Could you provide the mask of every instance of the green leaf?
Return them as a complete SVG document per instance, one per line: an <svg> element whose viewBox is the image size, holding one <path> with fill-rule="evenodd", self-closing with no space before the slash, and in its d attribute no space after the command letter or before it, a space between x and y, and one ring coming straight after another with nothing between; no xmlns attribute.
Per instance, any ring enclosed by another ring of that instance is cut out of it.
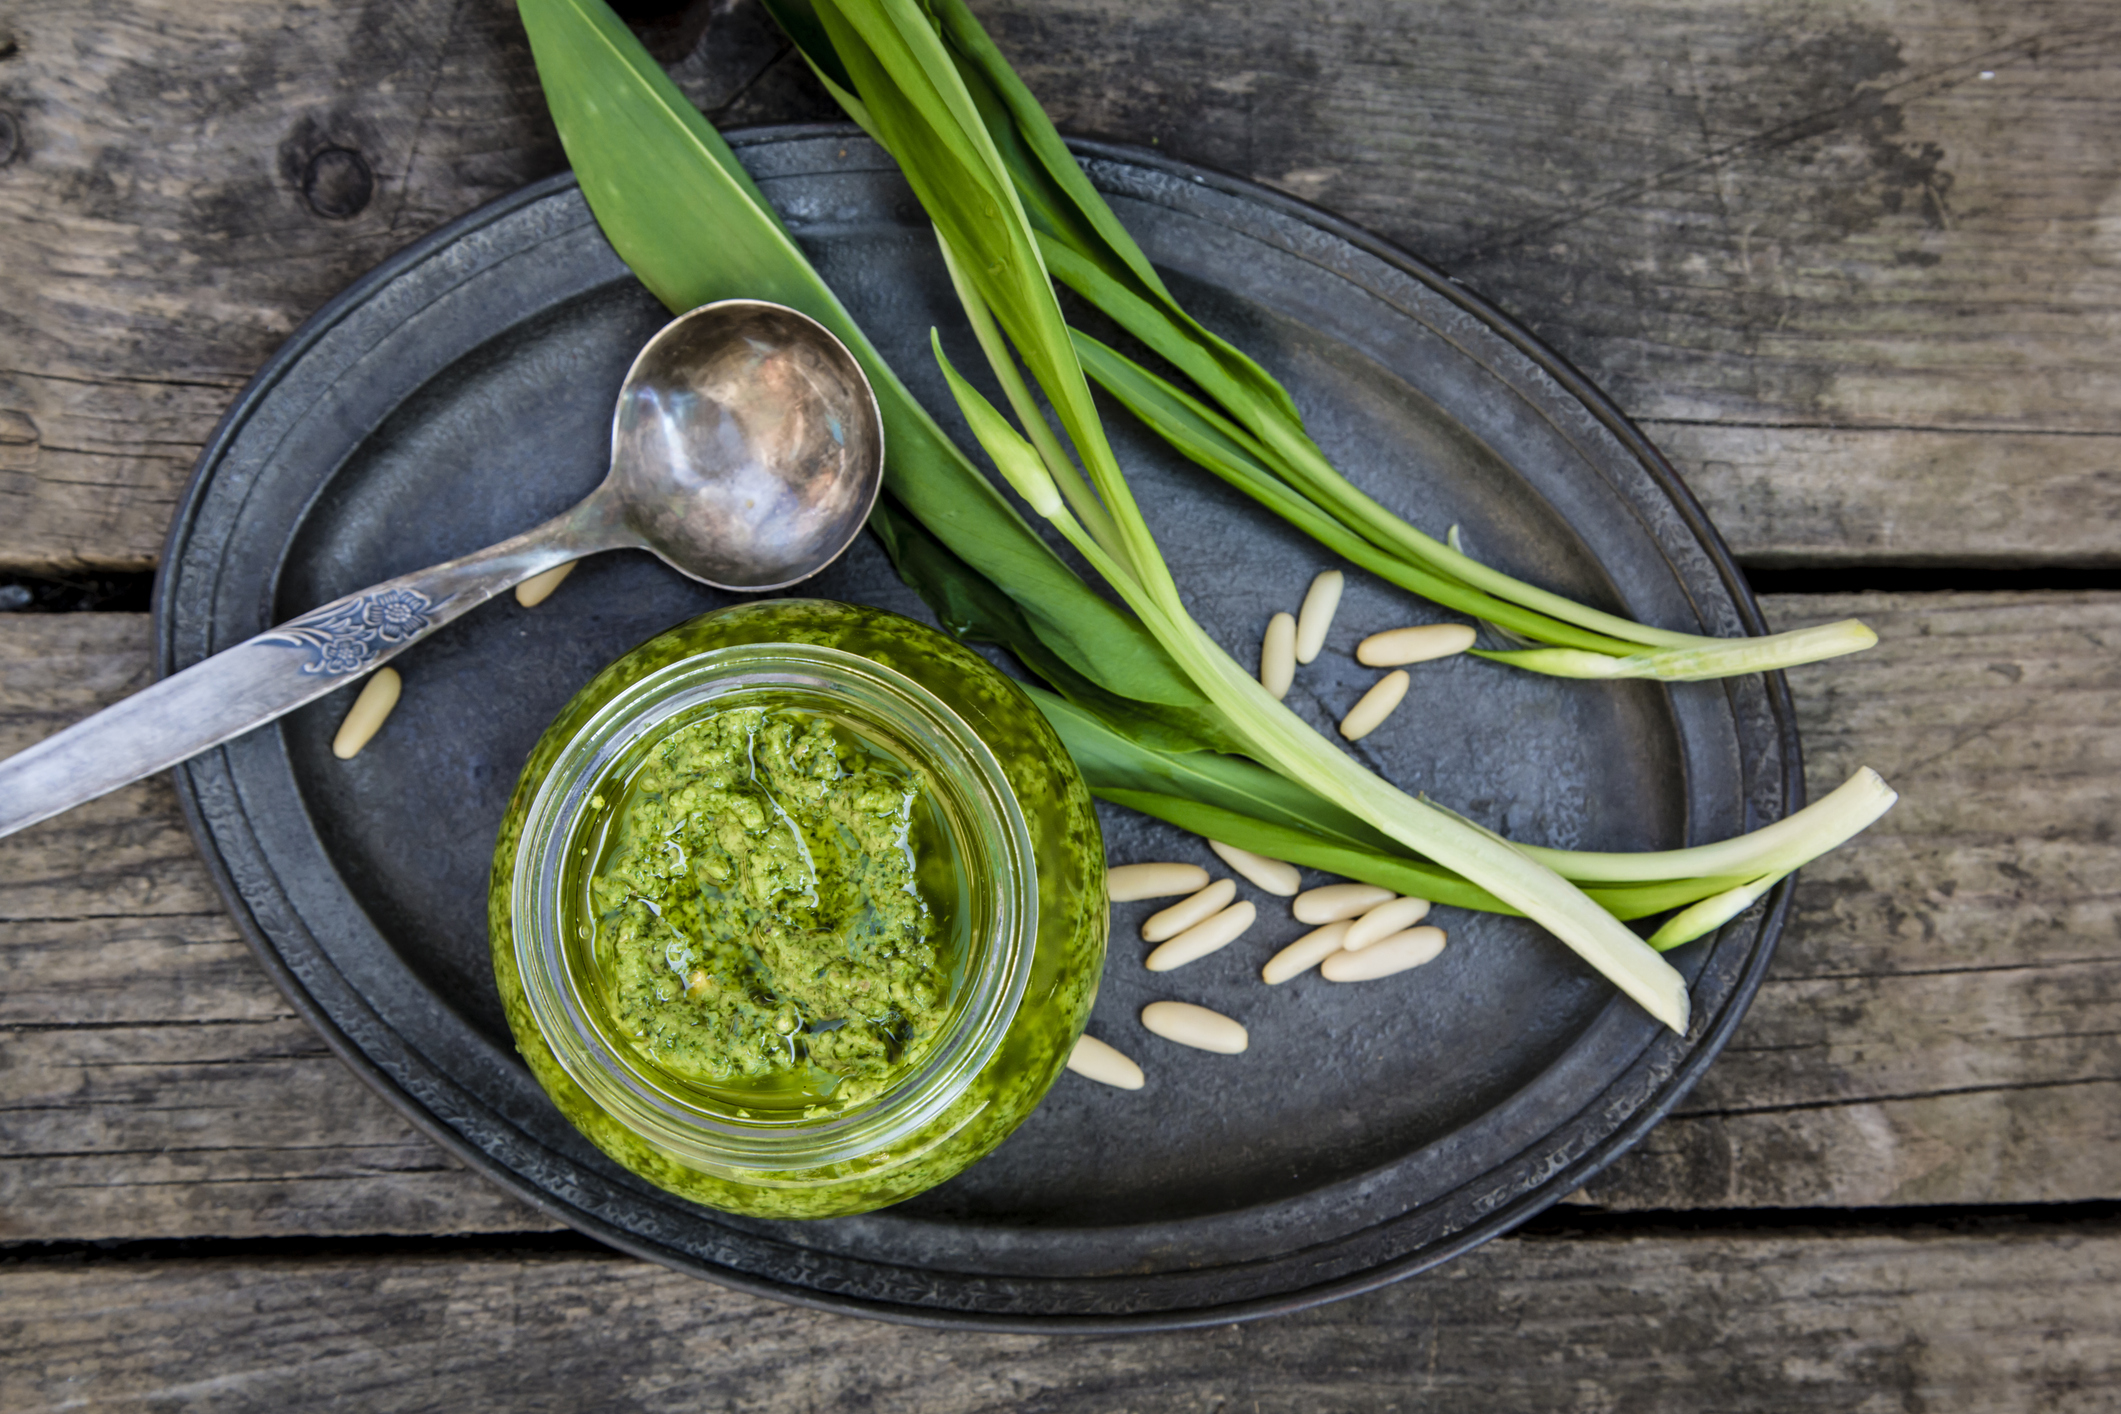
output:
<svg viewBox="0 0 2121 1414"><path fill-rule="evenodd" d="M1276 455L1204 403L1080 330L1072 331L1079 358L1090 376L1181 453L1359 567L1427 599L1539 641L1587 651L1588 656L1634 653L1636 645L1599 635L1521 607L1386 553L1334 521L1269 468Z"/></svg>
<svg viewBox="0 0 2121 1414"><path fill-rule="evenodd" d="M1400 561L1466 582L1497 597L1621 642L1632 652L1643 646L1685 646L1694 636L1655 629L1583 605L1515 579L1460 554L1411 525L1347 480L1297 421L1258 396L1158 306L1124 287L1079 253L1048 239L1040 247L1051 272L1202 388L1270 452L1273 471L1349 530Z"/></svg>
<svg viewBox="0 0 2121 1414"><path fill-rule="evenodd" d="M1718 653L1716 639L1643 625L1587 606L1494 570L1419 531L1347 481L1305 431L1299 411L1285 389L1251 358L1201 325L1178 303L963 0L921 0L926 19L958 73L958 85L944 83L932 62L924 76L944 102L958 104L950 120L972 134L966 111L977 114L986 142L974 142L980 163L1008 178L1020 212L1034 230L1039 262L1202 388L1270 454L1258 458L1269 471L1327 515L1296 522L1310 534L1333 521L1433 585L1456 583L1516 607L1526 621L1549 625L1538 642L1631 658L1630 677L1722 676L1809 661L1865 647L1860 635L1843 636L1825 653L1819 644L1779 643L1758 655ZM1034 328L1042 311L983 290L1041 382L1051 388L1064 425L1077 440L1097 484L1109 499L1126 495L1104 463L1106 454L1046 330ZM851 114L882 139L863 101L844 91L845 63L808 0L768 0L768 6ZM1524 669L1577 677L1604 676L1567 657L1526 656L1498 659ZM923 154L885 139L917 185ZM1688 656L1675 665L1642 650L1668 649ZM852 0L854 10L888 9Z"/></svg>
<svg viewBox="0 0 2121 1414"><path fill-rule="evenodd" d="M911 0L813 0L814 7L871 120L976 292L1009 337L1061 423L1119 531L1120 542L1104 548L1126 566L1156 552L1106 438L1014 185L949 53L929 20Z"/></svg>
<svg viewBox="0 0 2121 1414"><path fill-rule="evenodd" d="M1167 749L1103 715L1094 704L1064 701L1034 688L1029 693L1056 729L1093 791L1127 790L1177 796L1246 815L1347 846L1397 852L1391 838L1340 807L1274 771L1243 758L1207 749Z"/></svg>
<svg viewBox="0 0 2121 1414"><path fill-rule="evenodd" d="M1192 701L1183 705L1149 702L1117 695L1078 672L1031 631L1015 601L959 559L887 496L881 500L870 522L903 581L920 594L946 630L961 638L1003 647L1071 704L1144 746L1181 752L1237 749L1236 735L1219 709L1195 691Z"/></svg>
<svg viewBox="0 0 2121 1414"><path fill-rule="evenodd" d="M1190 342L1217 362L1228 379L1299 427L1302 417L1285 389L1251 358L1201 325L1177 303L1146 256L1087 177L1041 107L962 0L931 0L931 9L1035 225L1161 310L1167 319L1185 330Z"/></svg>
<svg viewBox="0 0 2121 1414"><path fill-rule="evenodd" d="M1470 909L1521 916L1488 892L1435 865L1333 842L1306 831L1187 798L1093 785L1093 793L1102 799L1147 814L1200 835L1271 857L1390 889L1397 893Z"/></svg>
<svg viewBox="0 0 2121 1414"><path fill-rule="evenodd" d="M1209 751L1167 747L1103 716L1095 702L1061 701L1035 687L1028 692L1056 729L1095 795L1199 834L1274 857L1441 902L1493 912L1516 913L1461 876L1410 856L1404 848L1354 815L1280 775L1241 757ZM1586 888L1588 896L1622 920L1646 917L1708 897L1746 881L1744 875L1727 875ZM1563 877L1570 877L1567 852L1555 851L1550 862Z"/></svg>

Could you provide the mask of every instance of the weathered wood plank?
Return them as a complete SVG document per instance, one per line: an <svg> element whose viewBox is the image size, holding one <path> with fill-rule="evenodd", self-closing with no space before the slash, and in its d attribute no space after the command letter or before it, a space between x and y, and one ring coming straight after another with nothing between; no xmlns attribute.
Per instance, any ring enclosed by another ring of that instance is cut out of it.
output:
<svg viewBox="0 0 2121 1414"><path fill-rule="evenodd" d="M17 120L19 150L0 183L0 568L150 567L190 467L227 402L301 320L368 267L441 223L564 165L513 7L412 0L356 6L255 0L205 7L167 0L84 6L37 0L9 11L16 48L0 69L0 107ZM758 97L778 97L788 117L811 116L785 81L756 85L782 46L749 8L715 23L716 42L687 57L680 72L690 95L728 121L744 121Z"/></svg>
<svg viewBox="0 0 2121 1414"><path fill-rule="evenodd" d="M327 1399L373 1410L454 1408L811 1410L827 1408L1066 1411L1505 1409L1692 1411L2108 1409L2121 1363L2121 1238L2106 1223L2090 1230L1951 1235L1670 1236L1566 1241L1502 1239L1434 1274L1365 1297L1253 1326L1122 1338L1042 1337L925 1331L818 1314L756 1300L621 1258L569 1254L197 1259L14 1265L0 1293L10 1358L0 1369L0 1403L19 1411L138 1403L166 1409L279 1410Z"/></svg>
<svg viewBox="0 0 2121 1414"><path fill-rule="evenodd" d="M1941 8L1897 0L1837 0L1798 11L1673 0L1535 0L1503 8L1392 0L1120 4L1115 0L982 0L979 8L1064 128L1144 144L1280 185L1400 240L1525 317L1670 445L1741 554L1756 562L2117 563L2121 550L2105 529L2121 505L2121 379L2110 356L2121 296L2110 236L2121 175L2121 100L2110 81L2121 38L2106 0L1989 0ZM149 566L187 469L225 402L301 318L382 257L440 222L561 164L511 9L422 0L371 6L119 0L91 7L36 0L11 14L18 50L0 66L0 107L17 117L21 148L0 183L0 567ZM689 93L725 123L833 116L747 0L657 30ZM310 165L327 147L358 155L373 193L352 216L329 216L359 192L350 156Z"/></svg>
<svg viewBox="0 0 2121 1414"><path fill-rule="evenodd" d="M1545 0L1499 8L1379 3L1155 6L1064 0L982 8L1062 125L1136 141L1274 183L1396 239L1522 316L1671 445L1741 554L1764 563L1811 558L2116 560L2112 537L2068 529L2073 515L2113 506L2121 476L2113 339L2121 282L2110 244L2121 152L2106 136L2121 120L2112 74L2121 28L2101 0L1932 6L1893 0L1736 7L1685 0Z"/></svg>
<svg viewBox="0 0 2121 1414"><path fill-rule="evenodd" d="M1697 1099L1686 1112L1665 1121L1609 1170L1573 1197L1577 1202L1620 1210L1889 1207L1902 1205L2065 1202L2114 1194L2121 1169L2121 1084L2104 1080L2047 1086L2027 1085L1901 1098L1859 1100L1720 1113L1704 1111Z"/></svg>
<svg viewBox="0 0 2121 1414"><path fill-rule="evenodd" d="M78 1231L149 1235L151 1222L167 1233L447 1233L541 1229L554 1225L461 1167L358 1081L299 1018L278 1018L8 1029L12 1069L32 1072L0 1087L0 1241L51 1238L59 1215ZM251 1000L259 1007L280 1001L267 984Z"/></svg>
<svg viewBox="0 0 2121 1414"><path fill-rule="evenodd" d="M1586 1194L1616 1208L1671 1208L2065 1201L2121 1196L2121 953L2121 846L2114 825L2121 795L2121 595L1937 595L1773 598L1768 610L1783 625L1861 613L1884 635L1874 652L1794 675L1815 790L1869 762L1903 790L1902 805L1857 846L1807 871L1776 968L1733 1044L1679 1113ZM114 796L158 831L152 856L112 872L102 861L130 826L49 822L0 843L0 1019L11 1063L0 1074L0 1208L18 1238L462 1231L544 1225L437 1155L300 1029L219 914L159 784ZM0 618L0 746L11 750L127 688L145 658L143 621L119 614Z"/></svg>
<svg viewBox="0 0 2121 1414"><path fill-rule="evenodd" d="M2115 538L2057 528L2121 523L2121 435L2040 432L1757 426L1648 419L1644 428L1681 470L1718 526L1748 566L1880 565L1975 567L2112 565L2116 552Z"/></svg>

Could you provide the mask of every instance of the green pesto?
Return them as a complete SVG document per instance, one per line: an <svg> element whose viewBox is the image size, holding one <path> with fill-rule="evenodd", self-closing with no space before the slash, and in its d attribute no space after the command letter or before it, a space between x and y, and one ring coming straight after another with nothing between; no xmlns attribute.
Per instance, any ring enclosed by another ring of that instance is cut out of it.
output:
<svg viewBox="0 0 2121 1414"><path fill-rule="evenodd" d="M541 1085L564 1115L608 1156L647 1179L692 1201L760 1218L815 1218L862 1212L913 1196L949 1178L996 1147L1024 1120L1059 1076L1094 1001L1103 961L1108 920L1103 843L1091 799L1059 738L1021 689L968 648L926 626L881 610L821 601L785 600L748 603L703 616L646 642L605 669L568 703L532 751L496 840L489 913L495 979L518 1049ZM516 959L510 892L527 809L566 743L605 704L634 684L691 655L742 644L809 644L855 653L906 675L951 705L999 758L1032 835L1039 913L1029 982L996 1052L955 1103L890 1154L756 1176L706 1171L664 1152L606 1112L568 1075L530 1013Z"/></svg>
<svg viewBox="0 0 2121 1414"><path fill-rule="evenodd" d="M629 780L601 783L592 830L604 843L586 891L603 996L616 1028L652 1063L684 1079L720 1087L764 1090L752 1103L787 1099L854 1103L879 1093L926 1054L947 1020L952 989L943 906L922 891L916 855L934 856L943 843L918 774L907 764L823 715L798 709L737 705L689 722L658 741Z"/></svg>

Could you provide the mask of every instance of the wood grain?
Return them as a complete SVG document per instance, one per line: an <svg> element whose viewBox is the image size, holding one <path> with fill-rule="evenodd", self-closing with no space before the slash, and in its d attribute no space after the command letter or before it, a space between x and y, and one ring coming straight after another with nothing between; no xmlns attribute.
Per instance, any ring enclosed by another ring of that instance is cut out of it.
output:
<svg viewBox="0 0 2121 1414"><path fill-rule="evenodd" d="M2121 213L2121 93L2111 81L2121 20L2104 0L1984 0L1946 6L1891 0L1729 5L1690 0L1533 0L1504 7L1397 3L1136 5L1110 0L980 7L1062 127L1139 142L1280 186L1401 242L1523 318L1666 442L1749 562L2118 562L2121 546L2103 530L2121 490L2121 384L2109 352L2121 322L2121 273L2112 230Z"/></svg>
<svg viewBox="0 0 2121 1414"><path fill-rule="evenodd" d="M1680 0L1525 0L1503 8L1419 0L981 1L977 6L1063 128L1147 146L1266 181L1343 213L1441 264L1533 325L1670 447L1742 556L1755 563L2121 564L2121 378L2110 352L2121 329L2121 99L2111 81L2121 29L2107 0L1829 0L1801 7ZM223 406L299 321L365 269L439 223L563 164L511 9L438 0L321 3L25 0L9 16L17 51L0 63L0 110L16 116L21 153L0 171L0 568L150 567L185 475ZM692 98L724 124L836 116L749 0L691 6L651 35ZM327 147L359 155L373 194L352 216L323 216L309 198L310 165Z"/></svg>
<svg viewBox="0 0 2121 1414"><path fill-rule="evenodd" d="M188 471L229 400L302 319L364 271L441 223L565 165L513 7L440 0L371 0L355 5L249 0L203 7L180 0L129 0L86 7L55 0L30 0L9 13L17 51L0 66L0 107L18 116L22 150L0 179L0 569L151 568ZM750 10L722 21L681 67L687 93L725 121L747 121L747 101L778 94L788 117L811 116L786 82L758 84L783 47ZM325 214L312 200L312 163L324 152L368 171L370 196L348 215Z"/></svg>
<svg viewBox="0 0 2121 1414"><path fill-rule="evenodd" d="M458 1408L645 1410L917 1409L927 1414L980 1411L1431 1410L1696 1411L2107 1409L2121 1362L2121 1237L2104 1225L1968 1235L1859 1234L1500 1240L1436 1273L1369 1296L1257 1325L1123 1338L1039 1337L917 1330L809 1312L753 1299L616 1256L499 1253L15 1264L0 1291L9 1355L0 1368L0 1403L24 1413L82 1405L277 1411L325 1400L371 1410Z"/></svg>
<svg viewBox="0 0 2121 1414"><path fill-rule="evenodd" d="M1648 434L1677 466L1748 567L1892 565L1969 567L2112 566L2117 540L2094 529L2121 522L2121 437L2065 432L2009 432L1962 429L1754 426L1650 418L1643 423Z"/></svg>
<svg viewBox="0 0 2121 1414"><path fill-rule="evenodd" d="M1861 614L1883 635L1876 651L1793 675L1815 792L1868 762L1903 791L1902 804L1864 839L1806 871L1774 971L1732 1044L1680 1111L1583 1195L1615 1209L1681 1209L2073 1201L2121 1198L2121 831L2121 595L1910 595L1773 598L1767 607L1780 625ZM28 1238L488 1231L547 1226L438 1153L337 1063L288 1011L221 916L159 781L0 842L0 1017L10 1064L0 1071L0 1235ZM0 618L0 750L12 750L137 682L146 650L144 619L108 614Z"/></svg>

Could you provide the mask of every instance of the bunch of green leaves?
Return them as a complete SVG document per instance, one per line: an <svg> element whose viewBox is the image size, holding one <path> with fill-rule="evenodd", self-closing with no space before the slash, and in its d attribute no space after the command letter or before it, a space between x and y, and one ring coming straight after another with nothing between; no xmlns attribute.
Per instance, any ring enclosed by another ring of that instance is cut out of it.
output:
<svg viewBox="0 0 2121 1414"><path fill-rule="evenodd" d="M962 99L966 133L993 168L940 159L935 128L909 127L872 100L876 30L861 18L865 7L822 0L765 0L766 6L849 114L897 157L948 240L953 210L930 202L922 183L985 182L980 200L999 203L1002 184L1013 191L1046 273L1072 288L1195 386L1202 398L1077 330L1073 334L1083 370L1186 456L1354 563L1395 584L1482 621L1505 642L1537 646L1482 650L1486 656L1534 671L1567 677L1691 680L1770 670L1857 651L1876 643L1869 628L1853 620L1777 635L1735 641L1659 629L1596 610L1503 574L1418 530L1346 480L1312 439L1289 392L1253 360L1186 312L1085 174L1036 100L962 0L920 0L916 7L938 40L926 61L952 65L958 83L934 86ZM1042 387L1046 375L1022 341L1014 307L989 301ZM1063 481L1071 507L1095 533L1101 529ZM988 253L965 248L966 259L978 263Z"/></svg>
<svg viewBox="0 0 2121 1414"><path fill-rule="evenodd" d="M1135 611L1117 609L1076 576L930 421L842 308L730 152L599 0L522 0L520 7L558 127L593 211L618 252L673 310L729 296L774 298L810 313L843 339L867 368L883 405L890 456L878 532L948 626L972 635L982 621L1008 620L1007 646L1058 690L1053 715L1100 784L1101 760L1128 763L1131 780L1107 773L1103 794L1236 842L1270 843L1262 828L1316 836L1312 844L1275 837L1274 853L1360 876L1388 869L1432 896L1525 913L1546 925L1670 1025L1686 1025L1685 985L1652 951L1556 871L1579 857L1519 850L1476 826L1403 795L1334 748L1266 693L1190 620L1101 431L1073 336L1062 320L1032 227L984 120L926 14L908 0L848 0L809 12L842 59L853 112L899 156L932 215L973 328L1024 430L1022 434L944 363L973 432L1031 508L1061 531ZM1793 867L1750 846L1747 838L1617 865L1584 855L1622 913L1700 898L1681 918L1703 919ZM1008 351L1013 341L1090 475L1086 482L1045 420ZM1819 833L1800 827L1780 847L1786 853ZM895 522L927 532L913 546ZM1247 753L1272 771L1218 753Z"/></svg>
<svg viewBox="0 0 2121 1414"><path fill-rule="evenodd" d="M1120 597L1234 731L1246 754L1290 781L1305 784L1397 845L1454 873L1543 925L1661 1020L1683 1032L1689 1008L1685 982L1656 952L1566 880L1491 833L1406 795L1328 742L1233 661L1191 618L1108 442L1031 224L991 133L928 12L914 0L814 0L810 10L837 56L863 121L893 155L934 224L946 266L987 361L1021 423L1021 431L950 365L936 337L934 352L968 425L1005 479L1033 511L1052 525ZM1049 425L1032 389L1048 404L1082 471Z"/></svg>

